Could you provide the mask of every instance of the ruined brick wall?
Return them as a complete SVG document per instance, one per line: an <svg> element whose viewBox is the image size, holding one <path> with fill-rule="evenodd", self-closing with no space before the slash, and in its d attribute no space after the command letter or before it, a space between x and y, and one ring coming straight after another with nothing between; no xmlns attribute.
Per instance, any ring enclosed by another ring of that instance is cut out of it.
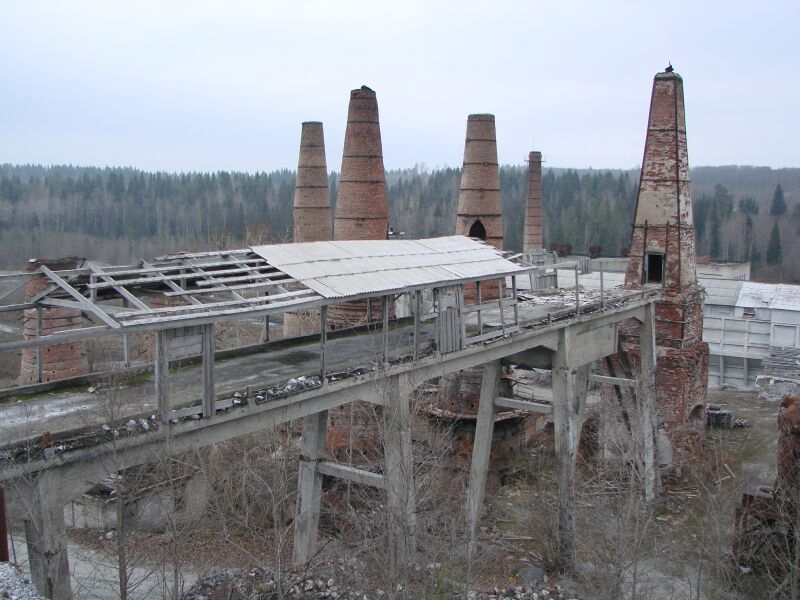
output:
<svg viewBox="0 0 800 600"><path fill-rule="evenodd" d="M541 169L542 157L541 152L533 151L529 153L528 165L527 195L523 239L523 251L543 249L542 208L542 186Z"/></svg>
<svg viewBox="0 0 800 600"><path fill-rule="evenodd" d="M84 341L76 341L43 347L41 352L42 362L42 382L52 381L89 374L88 357ZM55 307L41 309L41 336L81 326L84 320L79 310L67 308ZM25 348L22 352L19 385L37 383L36 348ZM52 260L44 259L29 261L25 270L31 273L43 265L53 270L63 270L76 268L78 259L70 258ZM27 302L41 292L49 285L45 276L34 276L26 286L25 297ZM37 309L25 309L24 314L24 339L36 338Z"/></svg>

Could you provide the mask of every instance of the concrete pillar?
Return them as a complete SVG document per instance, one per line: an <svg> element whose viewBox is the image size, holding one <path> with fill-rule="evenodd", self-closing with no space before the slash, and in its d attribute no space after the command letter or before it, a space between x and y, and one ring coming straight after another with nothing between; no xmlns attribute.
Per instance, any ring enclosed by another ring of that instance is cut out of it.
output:
<svg viewBox="0 0 800 600"><path fill-rule="evenodd" d="M154 365L155 393L158 413L162 423L169 423L170 400L169 347L168 330L156 330L154 337Z"/></svg>
<svg viewBox="0 0 800 600"><path fill-rule="evenodd" d="M34 383L51 381L88 374L89 370L87 350L84 341L72 341L49 346L23 349L19 381L21 385ZM24 332L25 340L80 326L83 319L80 310L62 307L38 308L24 310ZM31 259L25 269L32 274L43 265L55 271L76 268L78 259L72 258L52 259ZM25 288L25 299L29 301L47 288L50 282L44 275L37 275L32 277Z"/></svg>
<svg viewBox="0 0 800 600"><path fill-rule="evenodd" d="M319 462L325 458L325 443L328 419L327 410L306 416L303 420L303 430L298 481L298 513L294 523L295 528L293 554L293 561L295 565L305 564L313 558L317 551L317 537L320 509L322 477L318 469Z"/></svg>
<svg viewBox="0 0 800 600"><path fill-rule="evenodd" d="M415 491L412 450L411 427L411 409L410 402L413 389L407 374L388 377L379 383L382 387L381 393L384 401L383 417L384 421L384 435L386 502L389 527L389 564L399 572L415 561L415 530L416 526L415 507Z"/></svg>
<svg viewBox="0 0 800 600"><path fill-rule="evenodd" d="M26 540L32 581L42 595L52 600L69 600L72 596L66 534L60 481L56 475L48 472L40 472L24 491L20 489L20 494L26 501L26 514L24 518Z"/></svg>
<svg viewBox="0 0 800 600"><path fill-rule="evenodd" d="M542 206L542 173L541 169L542 157L541 152L533 151L529 153L528 165L527 194L523 240L523 252L543 249Z"/></svg>
<svg viewBox="0 0 800 600"><path fill-rule="evenodd" d="M473 555L475 549L478 524L482 510L493 435L495 409L493 404L498 396L500 376L500 361L494 361L483 366L483 373L477 417L475 437L473 445L469 486L467 498L467 519L469 556Z"/></svg>
<svg viewBox="0 0 800 600"><path fill-rule="evenodd" d="M571 356L573 352L570 327L560 330L558 348L553 361L553 411L556 471L559 502L559 513L557 537L557 553L560 568L568 572L573 572L577 561L576 538L576 511L575 472L577 452L580 436L588 384L589 365L578 366L574 365Z"/></svg>

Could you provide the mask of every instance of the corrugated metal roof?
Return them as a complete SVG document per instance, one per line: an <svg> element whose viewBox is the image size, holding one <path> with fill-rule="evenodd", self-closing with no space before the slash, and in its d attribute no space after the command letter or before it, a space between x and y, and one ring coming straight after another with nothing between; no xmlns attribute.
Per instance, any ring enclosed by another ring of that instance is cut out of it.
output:
<svg viewBox="0 0 800 600"><path fill-rule="evenodd" d="M699 283L705 287L707 296L706 304L752 308L768 308L778 310L800 310L800 286L792 285L763 283L734 280L706 279L699 279Z"/></svg>
<svg viewBox="0 0 800 600"><path fill-rule="evenodd" d="M706 294L706 298L705 303L710 305L735 306L738 300L742 286L745 282L737 280L726 280L706 278L699 278L698 283L705 288Z"/></svg>
<svg viewBox="0 0 800 600"><path fill-rule="evenodd" d="M339 241L257 246L251 250L276 267L326 298L330 298L369 293L378 293L408 287L441 283L463 279L471 279L522 272L525 268L505 259L500 251L486 244L461 236L451 236L419 240Z"/></svg>

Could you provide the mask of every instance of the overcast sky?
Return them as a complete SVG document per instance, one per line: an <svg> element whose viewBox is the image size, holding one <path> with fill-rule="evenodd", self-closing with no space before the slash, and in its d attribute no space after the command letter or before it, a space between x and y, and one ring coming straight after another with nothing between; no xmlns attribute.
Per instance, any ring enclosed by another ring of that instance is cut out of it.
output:
<svg viewBox="0 0 800 600"><path fill-rule="evenodd" d="M0 162L123 166L171 171L296 169L301 121L318 120L324 123L328 170L339 170L350 90L366 83L377 92L386 168L461 166L467 114L492 112L496 117L500 163L521 165L531 149L542 150L547 166L630 168L641 163L652 77L670 62L684 78L690 163L694 165L738 164L798 167L800 87L799 0L738 1L496 0L492 2L419 0L392 2L378 0L188 1L0 0Z"/></svg>

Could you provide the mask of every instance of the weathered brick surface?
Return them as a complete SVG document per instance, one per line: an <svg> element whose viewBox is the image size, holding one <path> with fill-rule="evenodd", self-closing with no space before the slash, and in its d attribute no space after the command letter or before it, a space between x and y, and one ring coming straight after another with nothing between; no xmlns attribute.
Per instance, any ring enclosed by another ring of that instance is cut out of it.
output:
<svg viewBox="0 0 800 600"><path fill-rule="evenodd" d="M69 342L41 348L42 382L51 381L88 374L88 358L85 342ZM84 323L80 310L60 308L41 308L41 336L80 326ZM37 356L35 348L26 348L22 350L19 384L37 383ZM78 261L72 257L52 260L46 259L29 261L26 268L28 272L35 272L42 264L55 271L75 268ZM45 276L34 276L25 287L25 296L28 301L48 287L49 281ZM23 326L25 339L36 338L36 309L24 310L24 321Z"/></svg>
<svg viewBox="0 0 800 600"><path fill-rule="evenodd" d="M334 238L338 240L355 239L376 240L388 238L388 200L384 170L377 98L373 90L363 87L351 92L336 209L334 228Z"/></svg>
<svg viewBox="0 0 800 600"><path fill-rule="evenodd" d="M542 157L541 152L533 151L529 154L528 164L527 194L523 238L523 251L526 251L543 248L542 217L542 190L541 169Z"/></svg>
<svg viewBox="0 0 800 600"><path fill-rule="evenodd" d="M293 216L294 224L294 242L328 241L332 236L332 223L328 177L325 155L323 124L319 122L304 122L301 129L301 140L295 191Z"/></svg>
<svg viewBox="0 0 800 600"><path fill-rule="evenodd" d="M706 402L708 367L708 346L702 341L703 291L696 283L695 233L693 228L682 80L676 73L658 73L654 81L645 149L625 286L631 288L652 287L662 292L655 306L655 329L657 352L655 380L659 422L665 427L673 445L673 455L676 462L684 461L696 447L702 431L694 426L690 418L692 411ZM638 370L639 358L638 324L632 322L621 328L620 341L628 363ZM661 284L644 282L647 253L664 254L664 270Z"/></svg>
<svg viewBox="0 0 800 600"><path fill-rule="evenodd" d="M502 248L503 240L502 217L502 209L499 186L499 172L497 157L495 120L493 115L475 114L468 117L467 128L455 233L459 235L468 235L475 222L480 220L486 232L485 241L498 248Z"/></svg>
<svg viewBox="0 0 800 600"><path fill-rule="evenodd" d="M333 228L327 167L325 153L323 124L319 122L303 122L301 129L301 137L293 212L294 229L293 238L294 243L304 242L327 241L332 240ZM289 337L314 333L319 331L319 310L313 310L296 313L284 313L284 336Z"/></svg>

